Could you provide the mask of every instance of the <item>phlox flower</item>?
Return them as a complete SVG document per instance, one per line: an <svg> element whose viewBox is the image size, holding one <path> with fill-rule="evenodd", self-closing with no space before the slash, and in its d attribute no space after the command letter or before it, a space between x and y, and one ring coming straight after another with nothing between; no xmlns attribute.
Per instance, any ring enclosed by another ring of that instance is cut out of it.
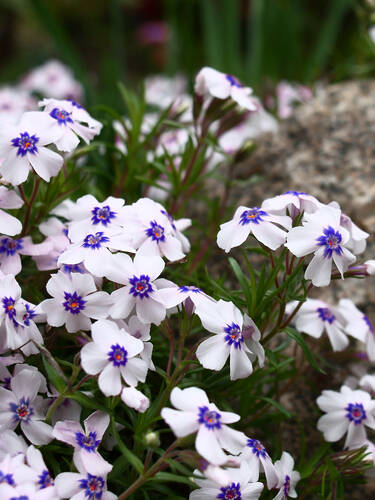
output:
<svg viewBox="0 0 375 500"><path fill-rule="evenodd" d="M80 469L84 468L88 472L95 475L108 474L112 469L112 465L103 459L97 450L100 444L105 431L110 423L109 415L101 411L96 411L84 420L84 430L78 421L61 421L56 423L53 429L53 436L57 439L66 443L74 447L74 454L73 459L76 466Z"/></svg>
<svg viewBox="0 0 375 500"><path fill-rule="evenodd" d="M106 269L111 262L113 255L111 251L117 250L127 252L134 252L134 248L129 242L129 238L125 231L114 228L97 228L92 231L89 229L85 236L76 239L72 239L72 243L60 256L57 262L58 266L65 264L74 265L83 263L86 269L95 276L99 277L103 277Z"/></svg>
<svg viewBox="0 0 375 500"><path fill-rule="evenodd" d="M375 275L375 260L368 260L364 263L365 269L366 267L366 273L367 271L368 275Z"/></svg>
<svg viewBox="0 0 375 500"><path fill-rule="evenodd" d="M152 256L158 255L165 256L168 260L173 261L181 259L185 256L181 237L176 235L177 229L176 223L171 218L162 205L148 198L142 198L132 205L127 207L127 219L126 230L130 235L132 244L138 251L139 255Z"/></svg>
<svg viewBox="0 0 375 500"><path fill-rule="evenodd" d="M90 474L80 463L74 463L78 471L77 473L67 472L60 473L55 479L55 487L60 498L74 500L116 500L117 496L107 490L107 474L104 472L96 475Z"/></svg>
<svg viewBox="0 0 375 500"><path fill-rule="evenodd" d="M275 467L265 447L259 440L253 439L247 439L246 447L243 449L239 457L243 468L247 471L249 478L253 473L257 478L259 475L259 471L264 472L266 477L268 489L272 489L278 484L279 480Z"/></svg>
<svg viewBox="0 0 375 500"><path fill-rule="evenodd" d="M145 99L147 103L164 109L171 105L173 102L186 92L187 88L187 82L186 77L180 74L178 74L171 78L163 75L156 75L145 78Z"/></svg>
<svg viewBox="0 0 375 500"><path fill-rule="evenodd" d="M281 488L273 500L282 500L288 497L295 498L297 497L297 493L295 489L297 483L300 479L300 473L294 470L294 460L292 456L287 452L283 451L281 458L275 462L275 467L279 480L276 488Z"/></svg>
<svg viewBox="0 0 375 500"><path fill-rule="evenodd" d="M52 439L52 427L44 422L45 414L45 410L47 401L40 397L38 393L40 386L40 378L36 373L30 370L23 370L10 380L10 390L0 387L0 430L1 432L7 429L14 430L20 424L21 429L25 436L34 444L39 445L49 443Z"/></svg>
<svg viewBox="0 0 375 500"><path fill-rule="evenodd" d="M203 96L210 96L219 99L226 99L230 98L242 107L251 111L256 111L257 107L251 96L252 92L251 88L243 86L241 82L235 77L229 74L222 73L210 67L203 67L196 76L194 89L197 94Z"/></svg>
<svg viewBox="0 0 375 500"><path fill-rule="evenodd" d="M2 460L9 454L13 456L21 454L23 458L26 453L28 447L23 437L16 433L12 430L5 430L1 432L0 449L0 460Z"/></svg>
<svg viewBox="0 0 375 500"><path fill-rule="evenodd" d="M99 374L98 383L100 389L106 396L117 395L121 392L121 378L130 386L136 386L139 381L144 382L147 374L147 363L137 356L143 349L143 342L135 338L123 329L119 329L115 322L108 320L100 320L92 325L92 335L93 341L82 347L81 355L82 368L89 374L94 375Z"/></svg>
<svg viewBox="0 0 375 500"><path fill-rule="evenodd" d="M15 87L5 86L0 88L0 124L4 125L7 124L15 124L19 119L23 113L34 108L35 108L35 103L29 92Z"/></svg>
<svg viewBox="0 0 375 500"><path fill-rule="evenodd" d="M45 146L55 142L61 136L61 131L54 128L54 119L44 112L25 112L17 125L9 125L1 129L0 136L0 159L2 159L0 166L0 173L6 181L14 185L18 185L22 183L27 179L30 169L33 168L38 175L48 183L51 177L56 176L63 164L63 157Z"/></svg>
<svg viewBox="0 0 375 500"><path fill-rule="evenodd" d="M15 486L22 483L22 480L26 480L25 479L22 474L26 468L24 464L24 457L22 453L13 456L9 454L5 455L1 460L0 465L0 484L6 484L14 487Z"/></svg>
<svg viewBox="0 0 375 500"><path fill-rule="evenodd" d="M350 299L341 299L338 305L338 309L346 321L345 328L346 333L357 339L365 343L368 356L371 361L375 361L375 331L370 319L358 309Z"/></svg>
<svg viewBox="0 0 375 500"><path fill-rule="evenodd" d="M232 220L220 225L220 229L217 236L217 242L218 246L228 252L233 248L242 244L248 237L251 233L259 241L269 248L275 250L286 242L287 233L276 225L277 224L287 229L291 229L292 219L288 216L270 214L262 208L254 207L250 208L243 206L237 208Z"/></svg>
<svg viewBox="0 0 375 500"><path fill-rule="evenodd" d="M297 330L305 333L315 338L320 338L323 332L326 332L332 347L334 351L340 351L346 348L349 343L349 341L345 333L345 320L340 310L331 306L324 301L313 299L308 299L303 304L297 313L293 321ZM287 305L287 313L291 312L298 303L294 302Z"/></svg>
<svg viewBox="0 0 375 500"><path fill-rule="evenodd" d="M239 500L258 500L263 489L263 484L260 482L249 482L246 471L241 467L239 468L227 468L225 471L229 477L228 483L224 485L220 482L215 481L211 479L200 479L194 478L194 482L200 487L189 494L189 500L213 500L220 499L224 500L228 499ZM199 474L196 470L194 474Z"/></svg>
<svg viewBox="0 0 375 500"><path fill-rule="evenodd" d="M163 260L159 256L150 257L146 257L137 253L133 262L127 254L118 254L114 255L105 272L105 276L112 281L118 283L126 285L112 292L111 296L113 304L109 311L109 315L115 319L124 319L128 317L135 308L138 319L145 323L152 323L159 325L166 315L167 308L160 294L159 288L162 284L160 279L157 279L163 270L165 265ZM177 288L173 285L171 292L178 293Z"/></svg>
<svg viewBox="0 0 375 500"><path fill-rule="evenodd" d="M4 186L0 186L0 233L8 235L13 236L21 232L22 228L22 224L17 218L1 209L15 209L20 208L23 204L23 200L19 197L15 191L8 189Z"/></svg>
<svg viewBox="0 0 375 500"><path fill-rule="evenodd" d="M366 240L369 236L369 234L358 227L352 220L349 216L342 212L341 211L340 223L342 227L343 227L348 231L350 238L346 246L356 255L364 252L366 245ZM340 206L337 202L333 201L328 205L340 210Z"/></svg>
<svg viewBox="0 0 375 500"><path fill-rule="evenodd" d="M149 408L150 402L148 398L144 394L133 387L123 387L121 394L121 399L127 406L132 408L141 413L143 413Z"/></svg>
<svg viewBox="0 0 375 500"><path fill-rule="evenodd" d="M67 330L71 333L80 330L88 330L91 326L91 322L90 318L99 319L107 317L108 313L108 309L112 303L109 294L103 291L97 291L93 277L89 274L71 273L70 276L60 270L57 274L52 275L46 286L48 293L54 298L45 300L40 304L40 308L47 314L47 322L52 326L61 326L65 323Z"/></svg>
<svg viewBox="0 0 375 500"><path fill-rule="evenodd" d="M133 315L126 322L123 320L116 320L117 325L122 328L134 337L142 341L144 347L140 354L140 358L144 360L147 363L148 369L155 370L154 362L153 364L152 360L153 344L147 341L151 340L150 331L151 324L146 324L139 320L137 316Z"/></svg>
<svg viewBox="0 0 375 500"><path fill-rule="evenodd" d="M347 432L344 448L348 448L361 447L366 439L366 433L365 426L375 430L375 421L374 416L375 402L367 392L360 390L353 390L343 384L339 392L330 390L323 390L322 395L317 398L317 404L321 410L327 413L319 419L317 426L319 431L323 432L325 440L329 442L339 441Z"/></svg>
<svg viewBox="0 0 375 500"><path fill-rule="evenodd" d="M60 220L55 217L50 217L49 219L39 225L39 230L46 238L45 242L49 243L51 248L48 252L33 256L33 259L36 264L40 271L58 269L57 262L59 257L64 250L70 245L70 241L67 235L68 229Z"/></svg>
<svg viewBox="0 0 375 500"><path fill-rule="evenodd" d="M241 417L231 412L224 412L219 410L214 403L210 403L205 392L201 389L193 387L182 390L178 388L174 388L171 393L170 399L173 406L178 409L162 408L161 415L177 437L183 437L193 433L197 432L195 443L196 450L201 456L209 462L215 465L220 465L225 463L228 458L223 451L223 448L234 454L238 454L246 443L246 436L241 432L232 429L226 425L238 421Z"/></svg>
<svg viewBox="0 0 375 500"><path fill-rule="evenodd" d="M189 312L187 313L192 313L195 309L202 302L208 301L215 304L215 300L206 294L199 288L193 285L185 285L177 287L177 284L172 290L170 287L164 288L159 290L159 294L167 308L170 309L184 303L185 309Z"/></svg>
<svg viewBox="0 0 375 500"><path fill-rule="evenodd" d="M262 204L263 209L271 213L285 215L288 209L289 214L293 219L302 212L309 213L313 213L322 205L315 197L304 192L295 191L289 190L282 194L265 200Z"/></svg>
<svg viewBox="0 0 375 500"><path fill-rule="evenodd" d="M292 84L286 81L281 81L277 86L276 90L277 98L277 113L280 119L285 119L291 116L294 112L295 105L301 103L309 101L313 96L312 92L310 88L302 85L296 84Z"/></svg>
<svg viewBox="0 0 375 500"><path fill-rule="evenodd" d="M346 247L350 237L348 231L340 225L341 211L336 208L329 206L323 206L315 212L309 215L307 220L303 222L303 226L293 227L288 234L286 246L296 257L302 257L314 252L313 257L306 269L305 274L305 279L311 279L314 286L326 286L330 283L331 277L332 260L333 260L342 277L347 268L355 261L355 257Z"/></svg>
<svg viewBox="0 0 375 500"><path fill-rule="evenodd" d="M57 60L51 60L34 69L25 76L21 83L21 88L40 93L44 96L59 99L79 99L82 97L83 91L81 84L75 80L71 69Z"/></svg>
<svg viewBox="0 0 375 500"><path fill-rule="evenodd" d="M100 133L102 126L100 122L92 118L85 109L74 101L68 100L44 99L39 102L39 106L44 108L44 112L49 114L55 121L55 127L63 131L59 138L55 143L58 149L65 152L72 152L78 145L80 136L88 145L94 137Z"/></svg>
<svg viewBox="0 0 375 500"><path fill-rule="evenodd" d="M35 484L38 490L46 490L51 497L52 498L59 498L56 490L54 486L54 481L45 463L41 452L32 445L27 448L26 457L27 466L24 467L21 473L23 477L23 482L31 481Z"/></svg>
<svg viewBox="0 0 375 500"><path fill-rule="evenodd" d="M203 325L207 330L216 334L205 340L198 347L196 353L197 358L202 365L206 368L214 370L221 370L230 356L230 376L231 380L248 377L252 372L252 362L256 357L249 348L245 340L243 333L244 324L243 317L239 309L231 302L220 300L216 302L207 301L198 303L195 312L199 317Z"/></svg>
<svg viewBox="0 0 375 500"><path fill-rule="evenodd" d="M48 489L39 490L36 484L28 482L14 487L4 483L0 484L0 496L2 500L59 500L60 498L56 493L56 492L48 488Z"/></svg>
<svg viewBox="0 0 375 500"><path fill-rule="evenodd" d="M52 245L47 240L39 244L33 244L31 237L27 236L17 239L13 239L8 237L0 236L0 268L3 273L17 275L22 269L22 267L20 255L27 255L32 256L45 254L52 250Z"/></svg>

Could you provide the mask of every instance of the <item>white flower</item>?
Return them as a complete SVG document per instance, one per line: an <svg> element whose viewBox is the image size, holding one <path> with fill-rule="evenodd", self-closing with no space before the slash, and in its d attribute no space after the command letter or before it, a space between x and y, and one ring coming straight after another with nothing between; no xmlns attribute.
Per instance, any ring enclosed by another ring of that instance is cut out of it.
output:
<svg viewBox="0 0 375 500"><path fill-rule="evenodd" d="M284 499L288 497L295 498L297 497L297 493L295 487L300 478L300 472L293 470L294 466L294 460L292 456L287 452L283 451L281 459L275 462L275 467L277 474L279 478L279 482L277 486L280 490L273 500L280 500Z"/></svg>
<svg viewBox="0 0 375 500"><path fill-rule="evenodd" d="M14 455L8 454L4 456L1 460L0 465L0 484L7 484L11 486L17 486L28 479L24 473L28 473L28 469L24 464L24 457L22 453Z"/></svg>
<svg viewBox="0 0 375 500"><path fill-rule="evenodd" d="M184 285L177 288L177 285L172 288L168 287L159 290L159 294L167 308L170 309L182 303L184 303L185 308L189 313L194 311L195 308L198 307L201 302L209 302L213 304L217 302L214 299L206 294L199 288L195 286L191 285Z"/></svg>
<svg viewBox="0 0 375 500"><path fill-rule="evenodd" d="M276 92L277 96L277 113L280 119L284 119L288 118L294 113L294 109L296 104L306 102L313 97L312 91L308 87L296 84L291 84L285 81L281 81L277 86Z"/></svg>
<svg viewBox="0 0 375 500"><path fill-rule="evenodd" d="M26 454L26 458L28 466L29 471L25 470L27 468L24 468L23 475L23 481L26 482L30 479L37 485L38 490L44 490L48 488L48 495L54 498L58 498L57 492L54 485L54 481L50 474L48 469L43 459L41 452L32 445L28 447ZM46 493L47 496L47 490Z"/></svg>
<svg viewBox="0 0 375 500"><path fill-rule="evenodd" d="M62 252L70 245L70 241L67 235L68 229L60 220L55 217L52 217L39 225L39 231L48 238L44 241L49 243L51 247L49 251L39 255L33 256L33 259L39 270L50 270L57 269L57 261Z"/></svg>
<svg viewBox="0 0 375 500"><path fill-rule="evenodd" d="M177 237L177 226L173 227L174 222L166 211L162 205L148 198L141 198L135 203L127 208L128 212L128 217L126 227L127 232L130 234L132 243L140 255L151 256L159 255L164 256L169 260L173 261L181 259L185 256L181 236Z"/></svg>
<svg viewBox="0 0 375 500"><path fill-rule="evenodd" d="M145 323L152 323L159 325L166 315L166 311L167 307L164 303L163 299L160 295L159 288L161 284L161 280L157 279L164 268L164 261L159 257L145 257L137 253L133 262L127 254L118 254L114 255L105 272L105 276L112 281L125 285L125 286L114 291L111 295L113 305L109 311L109 315L115 319L125 319L130 315L135 307L138 319ZM177 289L173 285L172 292L177 293Z"/></svg>
<svg viewBox="0 0 375 500"><path fill-rule="evenodd" d="M198 303L195 312L199 317L204 327L208 330L216 334L201 343L198 347L196 353L197 358L202 365L206 368L214 370L221 370L230 356L230 377L232 381L241 378L245 378L251 374L253 370L251 359L255 359L254 353L252 353L245 342L243 334L243 318L239 309L231 302L220 300L217 303L209 301Z"/></svg>
<svg viewBox="0 0 375 500"><path fill-rule="evenodd" d="M375 275L375 260L369 260L365 262L364 265L366 268L366 272L367 270L368 275Z"/></svg>
<svg viewBox="0 0 375 500"><path fill-rule="evenodd" d="M29 440L34 444L39 445L49 443L52 439L52 427L42 421L44 417L46 402L38 394L40 383L39 375L30 370L23 370L12 378L10 383L11 391L0 387L0 416L1 420L0 430L1 432L7 429L14 430L20 424L22 431Z"/></svg>
<svg viewBox="0 0 375 500"><path fill-rule="evenodd" d="M143 359L147 363L148 369L155 370L154 362L153 364L152 360L153 344L147 341L151 339L150 330L151 324L146 324L139 320L137 316L135 315L130 317L126 323L124 320L116 320L116 322L120 328L122 328L129 333L134 337L141 340L143 343L144 348L140 354L141 359Z"/></svg>
<svg viewBox="0 0 375 500"><path fill-rule="evenodd" d="M0 237L0 268L3 273L17 275L22 269L22 267L20 255L28 255L32 256L45 254L52 250L52 244L47 240L39 244L33 244L32 240L30 236L26 236L18 239L14 239L7 237Z"/></svg>
<svg viewBox="0 0 375 500"><path fill-rule="evenodd" d="M162 75L157 75L151 76L145 79L145 99L147 103L164 109L169 106L183 94L186 92L187 86L187 82L186 77L180 74L176 74L173 78Z"/></svg>
<svg viewBox="0 0 375 500"><path fill-rule="evenodd" d="M133 408L141 413L143 413L149 408L150 402L148 398L144 394L133 387L124 387L121 393L121 398L124 403L129 407Z"/></svg>
<svg viewBox="0 0 375 500"><path fill-rule="evenodd" d="M32 109L35 107L35 103L29 92L15 87L6 86L0 88L0 124L4 125L7 124L15 124L24 112Z"/></svg>
<svg viewBox="0 0 375 500"><path fill-rule="evenodd" d="M259 440L253 439L248 439L247 444L240 455L239 458L243 464L243 467L247 472L249 479L253 474L257 479L260 471L264 472L266 476L268 490L277 486L279 479L276 471L271 459L264 446Z"/></svg>
<svg viewBox="0 0 375 500"><path fill-rule="evenodd" d="M109 415L101 411L96 411L84 420L84 430L78 421L60 421L55 424L53 431L53 436L57 439L66 443L74 447L74 454L73 458L74 462L79 468L83 468L92 474L108 474L112 469L112 465L105 461L97 451L105 431L107 429L110 420Z"/></svg>
<svg viewBox="0 0 375 500"><path fill-rule="evenodd" d="M314 197L305 192L293 191L286 191L285 193L265 200L262 204L263 209L271 213L286 215L286 210L289 210L289 215L294 219L297 215L303 211L306 213L314 213L322 204Z"/></svg>
<svg viewBox="0 0 375 500"><path fill-rule="evenodd" d="M243 500L258 500L263 488L263 484L259 482L249 482L246 471L241 467L239 468L227 468L225 471L229 477L228 483L224 485L220 482L215 481L212 479L198 479L194 478L194 482L201 488L190 493L189 500L209 500L224 499ZM197 475L198 471L195 471L195 475Z"/></svg>
<svg viewBox="0 0 375 500"><path fill-rule="evenodd" d="M7 234L5 235L13 236L21 232L22 228L21 222L15 217L0 209L0 233ZM15 191L7 189L5 186L0 186L0 207L6 209L13 209L20 208L23 204L23 200L17 195Z"/></svg>
<svg viewBox="0 0 375 500"><path fill-rule="evenodd" d="M88 274L73 273L69 276L60 270L57 274L52 275L46 286L48 293L54 298L44 300L40 305L41 309L47 314L47 322L52 326L58 327L65 324L67 329L71 333L80 330L88 330L91 326L90 318L97 319L101 319L107 317L109 308L112 303L109 294L103 291L97 291L93 277Z"/></svg>
<svg viewBox="0 0 375 500"><path fill-rule="evenodd" d="M47 114L42 112L25 112L17 125L9 125L1 129L0 136L0 159L3 160L0 166L0 173L6 181L14 185L18 185L22 183L27 179L30 169L33 168L38 175L49 183L51 177L56 176L63 164L63 157L46 147L46 146L56 141L61 136L61 131L54 128L54 119Z"/></svg>
<svg viewBox="0 0 375 500"><path fill-rule="evenodd" d="M193 433L197 432L195 446L198 453L209 462L215 465L220 465L225 463L228 458L223 451L223 448L234 454L238 454L246 443L246 436L241 432L229 428L226 424L237 422L240 417L234 413L219 411L215 404L209 402L206 393L202 390L195 387L191 387L183 390L176 388L172 390L170 399L172 404L177 410L169 408L163 408L161 412L161 416L172 429L172 430L177 437L183 437Z"/></svg>
<svg viewBox="0 0 375 500"><path fill-rule="evenodd" d="M350 236L347 246L354 254L358 254L363 253L366 247L366 240L369 236L369 234L358 227L351 219L351 218L342 212L341 213L340 222L341 226L345 228L348 232ZM332 201L329 205L340 210L340 205L336 202Z"/></svg>
<svg viewBox="0 0 375 500"><path fill-rule="evenodd" d="M60 62L56 60L51 60L36 68L26 75L21 83L22 88L38 92L44 96L59 99L65 99L69 98L74 99L79 99L82 97L83 91L81 84L74 79L72 71Z"/></svg>
<svg viewBox="0 0 375 500"><path fill-rule="evenodd" d="M237 208L232 220L220 225L220 229L217 236L217 242L218 246L228 252L234 247L241 245L247 238L252 233L254 237L270 249L275 250L286 242L287 233L274 224L278 224L287 229L291 228L292 222L291 218L287 216L275 215L270 214L261 208L256 207L250 208L243 206Z"/></svg>
<svg viewBox="0 0 375 500"><path fill-rule="evenodd" d="M339 310L346 321L345 329L346 333L366 344L366 350L370 361L375 361L375 332L370 319L358 309L350 299L341 299L338 306Z"/></svg>
<svg viewBox="0 0 375 500"><path fill-rule="evenodd" d="M9 454L12 456L19 455L17 454L25 455L27 450L27 445L23 437L17 434L12 430L1 430L0 451L0 460L3 460L5 456Z"/></svg>
<svg viewBox="0 0 375 500"><path fill-rule="evenodd" d="M234 76L220 72L210 67L203 67L197 75L195 81L195 92L199 95L204 96L208 95L215 98L222 99L230 98L242 107L251 111L256 111L257 107L255 102L250 96L252 93L252 89L248 87L244 87L240 81Z"/></svg>
<svg viewBox="0 0 375 500"><path fill-rule="evenodd" d="M100 133L102 127L101 123L91 117L86 110L75 102L70 100L44 99L38 103L40 107L44 107L44 112L48 113L55 121L55 128L63 132L57 141L54 142L60 151L69 152L73 151L79 145L79 135L88 145L94 137Z"/></svg>
<svg viewBox="0 0 375 500"><path fill-rule="evenodd" d="M340 351L346 348L349 343L349 341L345 333L344 327L345 321L340 311L336 308L331 307L324 301L313 299L308 299L303 304L293 320L297 330L319 339L325 330L334 351ZM291 312L297 304L296 302L288 304L287 311Z"/></svg>
<svg viewBox="0 0 375 500"><path fill-rule="evenodd" d="M345 433L347 434L344 447L347 448L361 447L366 439L366 435L365 426L375 430L375 421L373 413L375 409L375 402L367 392L360 390L353 390L343 384L339 392L328 390L323 391L321 396L317 397L317 404L322 411L327 413L319 419L317 427L324 435L325 441L332 442L337 441L342 438Z"/></svg>
<svg viewBox="0 0 375 500"><path fill-rule="evenodd" d="M345 246L348 242L350 237L348 231L340 225L341 211L331 206L323 206L314 213L309 215L307 221L303 222L303 226L296 227L292 228L288 234L286 246L296 257L302 257L314 252L314 255L305 272L305 279L311 279L314 286L326 286L330 283L331 277L332 260L334 261L342 277L347 268L355 261L355 257Z"/></svg>
<svg viewBox="0 0 375 500"><path fill-rule="evenodd" d="M144 382L147 374L147 363L137 356L143 349L143 342L133 337L123 329L119 329L115 322L108 320L98 320L92 327L92 335L93 341L85 345L81 351L81 360L83 369L89 374L94 375L100 373L98 380L99 387L106 396L117 395L121 392L121 379L123 378L128 385L132 386L136 386L139 381Z"/></svg>

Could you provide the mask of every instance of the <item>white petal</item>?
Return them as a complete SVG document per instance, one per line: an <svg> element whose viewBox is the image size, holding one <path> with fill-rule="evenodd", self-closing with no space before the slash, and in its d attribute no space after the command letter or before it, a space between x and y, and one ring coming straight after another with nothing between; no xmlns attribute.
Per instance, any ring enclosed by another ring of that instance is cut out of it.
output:
<svg viewBox="0 0 375 500"><path fill-rule="evenodd" d="M37 174L47 182L49 182L50 178L56 176L61 168L63 164L63 159L61 156L45 147L39 147L38 152L34 155L29 155L30 162Z"/></svg>
<svg viewBox="0 0 375 500"><path fill-rule="evenodd" d="M201 424L196 437L195 446L198 453L209 462L213 464L218 465L224 464L227 460L227 457L219 444L218 439L216 432L212 429L208 429L204 424Z"/></svg>
<svg viewBox="0 0 375 500"><path fill-rule="evenodd" d="M315 254L305 271L305 279L311 279L313 284L318 287L323 286L329 285L331 278L332 259L323 257L324 248L320 248Z"/></svg>
<svg viewBox="0 0 375 500"><path fill-rule="evenodd" d="M200 425L197 420L197 412L184 412L168 408L163 408L161 412L161 416L168 425L170 426L176 437L183 437L193 433L198 429Z"/></svg>
<svg viewBox="0 0 375 500"><path fill-rule="evenodd" d="M230 348L230 379L235 380L248 377L252 372L253 370L251 362L249 358L243 349L235 348L233 343Z"/></svg>
<svg viewBox="0 0 375 500"><path fill-rule="evenodd" d="M120 369L112 364L110 362L104 369L99 376L98 383L99 387L103 393L107 396L118 395L121 391L121 380Z"/></svg>
<svg viewBox="0 0 375 500"><path fill-rule="evenodd" d="M228 358L230 351L230 347L224 339L224 335L215 335L202 342L198 347L196 354L198 360L205 368L213 370L221 370L225 363Z"/></svg>
<svg viewBox="0 0 375 500"><path fill-rule="evenodd" d="M87 374L95 375L104 369L108 362L107 355L97 346L95 342L90 342L83 347L81 351L81 359L82 367Z"/></svg>

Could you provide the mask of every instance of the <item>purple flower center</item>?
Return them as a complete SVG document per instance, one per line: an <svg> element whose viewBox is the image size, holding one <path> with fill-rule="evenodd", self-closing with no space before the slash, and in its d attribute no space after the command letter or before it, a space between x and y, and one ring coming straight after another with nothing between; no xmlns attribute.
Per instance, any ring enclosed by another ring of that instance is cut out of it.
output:
<svg viewBox="0 0 375 500"><path fill-rule="evenodd" d="M10 500L29 500L29 496L23 495L22 495L18 497L11 497Z"/></svg>
<svg viewBox="0 0 375 500"><path fill-rule="evenodd" d="M77 444L82 448L90 452L96 450L100 443L100 442L101 441L96 439L97 435L96 432L91 432L87 435L80 433L77 432L75 435Z"/></svg>
<svg viewBox="0 0 375 500"><path fill-rule="evenodd" d="M10 409L14 414L12 419L16 422L22 421L26 423L29 422L31 417L34 413L34 411L30 404L29 398L24 398L24 397L20 399L18 404L14 403L10 403Z"/></svg>
<svg viewBox="0 0 375 500"><path fill-rule="evenodd" d="M290 491L290 476L286 474L285 479L283 486L284 496L287 497Z"/></svg>
<svg viewBox="0 0 375 500"><path fill-rule="evenodd" d="M6 314L8 315L9 319L14 319L16 315L15 304L15 300L11 297L3 297L2 300L3 307L5 311Z"/></svg>
<svg viewBox="0 0 375 500"><path fill-rule="evenodd" d="M256 207L253 207L243 212L240 217L240 222L239 220L240 225L246 225L250 223L253 223L258 224L263 221L262 216L266 216L269 214L268 213Z"/></svg>
<svg viewBox="0 0 375 500"><path fill-rule="evenodd" d="M86 497L90 500L100 500L102 496L103 491L105 484L105 482L103 478L99 476L95 476L88 473L87 475L87 479L83 479L79 480L80 488L85 490L84 493Z"/></svg>
<svg viewBox="0 0 375 500"><path fill-rule="evenodd" d="M65 303L64 301L62 304L67 312L68 311L72 314L78 314L83 310L85 309L85 305L86 301L82 299L82 297L77 294L77 292L72 293L74 294L67 293L69 292L64 292Z"/></svg>
<svg viewBox="0 0 375 500"><path fill-rule="evenodd" d="M239 80L239 79L232 75L228 74L225 75L225 76L228 82L229 81L232 87L233 86L234 86L238 88L242 88L243 86Z"/></svg>
<svg viewBox="0 0 375 500"><path fill-rule="evenodd" d="M210 409L206 406L201 406L203 407L199 407L198 420L199 423L204 424L207 428L211 430L215 428L220 430L221 426L221 414L213 410L208 410Z"/></svg>
<svg viewBox="0 0 375 500"><path fill-rule="evenodd" d="M147 275L142 275L138 277L134 275L133 278L129 279L129 283L133 286L130 289L129 294L131 294L135 297L139 296L141 299L145 298L149 298L149 294L154 291L151 283L150 282L150 277Z"/></svg>
<svg viewBox="0 0 375 500"><path fill-rule="evenodd" d="M30 325L30 320L34 317L36 316L35 310L32 309L29 305L30 304L25 304L26 311L25 312L22 317L22 320L25 325L28 326Z"/></svg>
<svg viewBox="0 0 375 500"><path fill-rule="evenodd" d="M165 237L164 232L165 231L164 227L160 225L155 221L150 221L150 227L145 231L148 237L151 237L152 240L157 242L158 244L161 240L163 242L165 241Z"/></svg>
<svg viewBox="0 0 375 500"><path fill-rule="evenodd" d="M94 225L101 223L102 225L106 226L110 223L112 219L116 218L116 212L112 211L111 210L109 205L102 207L96 207L91 211L92 215L92 216L91 220Z"/></svg>
<svg viewBox="0 0 375 500"><path fill-rule="evenodd" d="M65 110L57 108L55 108L50 112L50 116L55 119L56 119L59 125L67 125L67 123L73 123L73 121L70 116L71 116L71 113Z"/></svg>
<svg viewBox="0 0 375 500"><path fill-rule="evenodd" d="M23 248L23 239L18 239L14 240L10 238L2 238L1 241L0 249L0 253L6 253L6 257L12 256L16 254L17 252Z"/></svg>
<svg viewBox="0 0 375 500"><path fill-rule="evenodd" d="M352 422L356 425L361 424L363 420L367 418L365 409L364 408L362 403L349 403L347 407L344 409L347 411L346 418Z"/></svg>
<svg viewBox="0 0 375 500"><path fill-rule="evenodd" d="M202 290L194 286L182 286L178 288L179 292L184 293L192 292L195 293L202 293Z"/></svg>
<svg viewBox="0 0 375 500"><path fill-rule="evenodd" d="M265 448L261 442L255 439L248 439L247 444L247 446L251 448L252 452L258 457L261 456L264 458L266 458L267 453Z"/></svg>
<svg viewBox="0 0 375 500"><path fill-rule="evenodd" d="M235 348L241 349L241 345L244 341L244 340L241 329L239 325L233 322L231 324L227 324L225 328L224 327L224 331L227 335L223 338L230 346L234 343Z"/></svg>
<svg viewBox="0 0 375 500"><path fill-rule="evenodd" d="M317 308L317 310L319 317L323 322L327 321L330 324L332 324L336 319L335 315L332 312L328 307L324 307L326 308Z"/></svg>
<svg viewBox="0 0 375 500"><path fill-rule="evenodd" d="M38 136L33 135L31 136L26 132L20 134L20 136L15 138L11 139L11 142L14 147L18 148L17 152L17 156L24 156L28 153L34 154L38 152L38 149L36 145L39 140Z"/></svg>
<svg viewBox="0 0 375 500"><path fill-rule="evenodd" d="M71 264L73 265L67 264L63 264L63 266L61 268L62 271L67 274L71 274L71 273L75 272L83 274L86 272L83 267L83 264L81 263L77 264Z"/></svg>
<svg viewBox="0 0 375 500"><path fill-rule="evenodd" d="M102 246L102 242L103 243L109 242L109 239L106 235L105 237L103 232L96 232L94 236L94 234L90 234L86 236L82 245L85 248L98 249Z"/></svg>
<svg viewBox="0 0 375 500"><path fill-rule="evenodd" d="M107 353L108 359L115 367L124 366L126 365L128 358L127 359L128 354L125 348L117 343L118 344L111 345L111 350Z"/></svg>
<svg viewBox="0 0 375 500"><path fill-rule="evenodd" d="M243 497L241 495L240 484L238 483L234 483L234 482L230 485L225 487L221 487L220 489L221 493L215 498L226 500L239 500Z"/></svg>
<svg viewBox="0 0 375 500"><path fill-rule="evenodd" d="M369 318L367 318L369 317L365 315L364 314L362 318L368 327L371 333L374 333L374 328Z"/></svg>
<svg viewBox="0 0 375 500"><path fill-rule="evenodd" d="M338 255L342 255L343 251L340 244L342 240L342 236L340 232L335 230L330 226L329 226L323 230L323 235L316 239L318 246L324 246L324 258L332 258L332 253L334 252Z"/></svg>
<svg viewBox="0 0 375 500"><path fill-rule="evenodd" d="M44 489L46 488L54 485L54 482L49 473L48 470L43 470L41 474L38 476L38 480L37 484L39 485L39 489Z"/></svg>
<svg viewBox="0 0 375 500"><path fill-rule="evenodd" d="M6 483L10 485L14 485L15 483L14 484L13 474L7 473L9 474L4 474L0 469L0 484L2 483Z"/></svg>

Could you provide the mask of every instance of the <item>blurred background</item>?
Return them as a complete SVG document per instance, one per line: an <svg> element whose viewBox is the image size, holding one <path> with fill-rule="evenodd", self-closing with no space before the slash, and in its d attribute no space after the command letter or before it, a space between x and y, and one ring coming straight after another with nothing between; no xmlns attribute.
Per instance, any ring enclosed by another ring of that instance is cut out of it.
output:
<svg viewBox="0 0 375 500"><path fill-rule="evenodd" d="M72 68L76 76L84 85L88 101L114 105L117 97L114 91L117 81L122 80L127 86L135 86L145 75L159 73L174 75L177 71L186 74L190 80L204 64L237 76L263 97L281 79L310 85L318 81L330 81L372 76L375 71L375 46L369 34L374 18L375 1L369 0L83 0L0 0L0 82L15 82L27 71L51 58L57 58Z"/></svg>

